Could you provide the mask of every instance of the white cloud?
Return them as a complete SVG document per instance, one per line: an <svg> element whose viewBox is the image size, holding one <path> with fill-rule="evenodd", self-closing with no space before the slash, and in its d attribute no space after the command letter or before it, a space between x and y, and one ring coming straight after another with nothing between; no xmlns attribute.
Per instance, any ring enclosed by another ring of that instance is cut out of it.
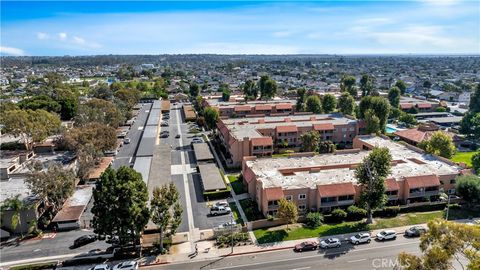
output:
<svg viewBox="0 0 480 270"><path fill-rule="evenodd" d="M37 39L41 40L45 40L49 38L49 35L46 33L42 32L38 32L37 35Z"/></svg>
<svg viewBox="0 0 480 270"><path fill-rule="evenodd" d="M25 55L25 51L21 49L12 47L8 47L0 46L0 54L3 54L15 56L21 56Z"/></svg>
<svg viewBox="0 0 480 270"><path fill-rule="evenodd" d="M73 42L77 44L83 45L87 42L84 41L86 40L80 37L74 36L73 38Z"/></svg>
<svg viewBox="0 0 480 270"><path fill-rule="evenodd" d="M67 33L61 32L62 33L58 33L58 36L60 40L65 41L67 38Z"/></svg>

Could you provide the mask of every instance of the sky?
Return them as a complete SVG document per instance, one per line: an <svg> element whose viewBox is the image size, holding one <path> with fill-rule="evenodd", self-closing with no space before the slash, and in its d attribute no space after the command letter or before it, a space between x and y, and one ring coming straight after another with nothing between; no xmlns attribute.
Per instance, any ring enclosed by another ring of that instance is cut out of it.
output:
<svg viewBox="0 0 480 270"><path fill-rule="evenodd" d="M438 0L383 1L335 1L293 2L285 1L229 2L131 1L87 1L83 2L65 1L32 2L24 1L7 1L1 0L1 25L0 55L29 55L42 56L121 54L179 54L202 53L225 54L480 54L480 1Z"/></svg>

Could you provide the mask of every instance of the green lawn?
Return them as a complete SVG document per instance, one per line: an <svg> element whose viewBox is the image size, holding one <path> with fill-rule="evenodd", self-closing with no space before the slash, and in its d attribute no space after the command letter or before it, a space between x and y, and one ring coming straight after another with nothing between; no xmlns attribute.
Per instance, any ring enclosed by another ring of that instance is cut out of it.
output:
<svg viewBox="0 0 480 270"><path fill-rule="evenodd" d="M258 229L253 231L259 243L264 243L299 239L326 236L338 234L343 234L376 229L405 226L425 223L436 218L443 218L443 211L432 211L434 212L420 213L411 213L402 215L392 218L375 218L376 223L373 225L367 225L363 222L344 222L336 224L326 224L314 229L303 227L292 229L288 231L283 229L272 231L265 229Z"/></svg>
<svg viewBox="0 0 480 270"><path fill-rule="evenodd" d="M239 175L228 175L228 178L231 185L233 189L237 195L241 194L246 193L246 190L244 185L243 184Z"/></svg>
<svg viewBox="0 0 480 270"><path fill-rule="evenodd" d="M471 160L473 155L478 152L476 151L473 151L469 152L457 152L451 159L452 161L457 162L461 162L466 163L470 168L472 165Z"/></svg>
<svg viewBox="0 0 480 270"><path fill-rule="evenodd" d="M232 214L237 224L241 224L244 225L244 222L235 203L234 202L230 202L229 205L232 211Z"/></svg>

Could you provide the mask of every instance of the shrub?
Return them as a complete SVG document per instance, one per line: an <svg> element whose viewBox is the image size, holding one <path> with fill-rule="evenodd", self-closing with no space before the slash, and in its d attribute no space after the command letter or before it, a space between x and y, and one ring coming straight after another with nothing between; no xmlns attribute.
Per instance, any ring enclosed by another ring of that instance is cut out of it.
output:
<svg viewBox="0 0 480 270"><path fill-rule="evenodd" d="M231 234L227 235L221 235L217 237L216 242L218 247L227 247L232 245L232 237L233 239L233 244L234 246L240 243L249 241L249 237L247 233L239 232L235 233L234 232L233 237Z"/></svg>
<svg viewBox="0 0 480 270"><path fill-rule="evenodd" d="M352 220L359 220L365 218L367 215L367 211L354 205L352 205L347 208L347 210L348 218Z"/></svg>
<svg viewBox="0 0 480 270"><path fill-rule="evenodd" d="M273 221L274 219L275 218L271 215L268 215L267 218L268 221Z"/></svg>
<svg viewBox="0 0 480 270"><path fill-rule="evenodd" d="M375 216L382 217L393 217L397 216L400 212L400 207L398 206L391 206L378 210L374 212Z"/></svg>
<svg viewBox="0 0 480 270"><path fill-rule="evenodd" d="M321 213L315 212L311 212L307 214L306 219L306 223L310 228L314 228L318 227L323 224L322 223L324 219L323 215Z"/></svg>
<svg viewBox="0 0 480 270"><path fill-rule="evenodd" d="M333 220L337 221L341 221L345 220L347 216L347 212L341 209L336 209L332 211L331 215Z"/></svg>

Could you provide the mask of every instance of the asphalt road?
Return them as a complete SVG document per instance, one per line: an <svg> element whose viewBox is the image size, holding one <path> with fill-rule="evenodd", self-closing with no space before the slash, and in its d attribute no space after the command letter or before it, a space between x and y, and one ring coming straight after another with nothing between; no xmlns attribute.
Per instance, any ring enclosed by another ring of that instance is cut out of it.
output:
<svg viewBox="0 0 480 270"><path fill-rule="evenodd" d="M113 162L112 166L115 170L122 166L129 166L131 161L133 161L135 153L143 133L143 129L147 121L152 104L150 103L146 103L142 105L142 106L136 118L135 122L131 127L127 134L126 138L130 138L131 142L128 144L124 144L119 150Z"/></svg>
<svg viewBox="0 0 480 270"><path fill-rule="evenodd" d="M292 249L243 255L184 263L144 267L149 269L172 270L200 269L204 270L208 269L221 270L231 269L248 270L256 269L269 270L296 270L319 269L344 269L348 270L369 269L393 269L397 263L396 259L399 253L403 251L416 254L420 252L418 247L419 243L419 239L409 239L402 236L395 241L379 242L373 241L369 244L355 246L345 243L340 248L296 253Z"/></svg>

